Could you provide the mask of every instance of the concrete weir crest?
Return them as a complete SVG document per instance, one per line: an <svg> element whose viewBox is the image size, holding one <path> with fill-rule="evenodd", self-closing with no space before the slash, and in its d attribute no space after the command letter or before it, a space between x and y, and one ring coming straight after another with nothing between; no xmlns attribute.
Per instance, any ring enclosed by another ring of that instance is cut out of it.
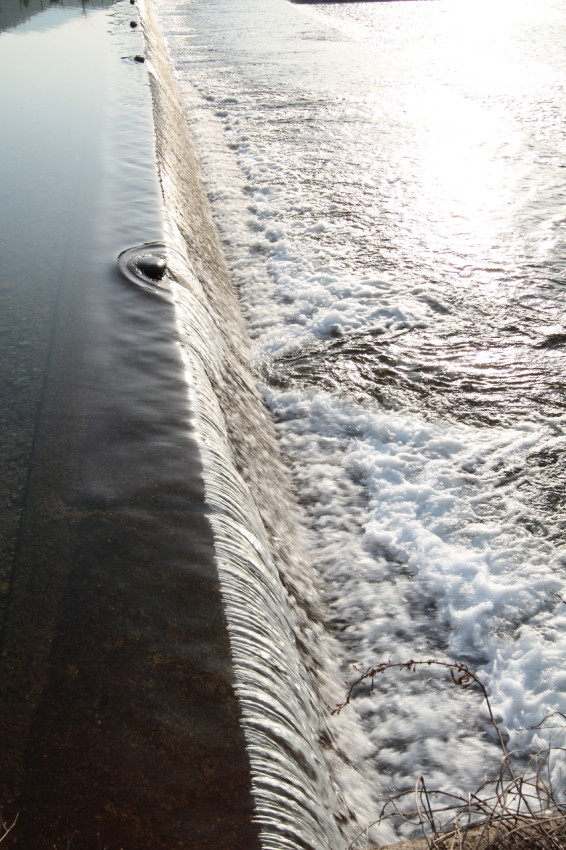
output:
<svg viewBox="0 0 566 850"><path fill-rule="evenodd" d="M2 566L8 577L0 662L0 797L6 822L19 818L5 845L33 850L66 846L88 849L259 847L250 791L251 782L215 558L214 542L205 502L202 472L171 300L154 299L124 281L115 264L118 253L131 245L164 239L162 205L155 159L151 100L144 64L128 62L128 55L141 52L142 36L128 25L136 10L118 3L110 8L37 10L37 18L0 36L15 47L27 74L16 69L20 134L13 132L13 148L2 158L19 190L3 232L7 241L25 233L26 248L4 264L2 287L18 305L22 340L37 349L32 374L34 394L23 402L21 393L5 402L22 428L21 498L10 505L14 542ZM46 162L26 149L26 129L42 106L34 95L38 79L48 88L53 91L48 118L36 116L43 125L42 145L51 147ZM51 218L66 231L58 242L50 233ZM63 176L54 186L44 175L45 167ZM37 170L33 194L25 186Z"/></svg>

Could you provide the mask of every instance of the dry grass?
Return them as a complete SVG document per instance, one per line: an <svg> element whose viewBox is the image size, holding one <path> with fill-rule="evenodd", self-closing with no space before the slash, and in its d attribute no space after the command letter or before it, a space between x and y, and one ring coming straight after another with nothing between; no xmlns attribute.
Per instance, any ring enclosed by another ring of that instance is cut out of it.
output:
<svg viewBox="0 0 566 850"><path fill-rule="evenodd" d="M349 686L344 702L337 705L332 712L337 713L350 701L355 690L366 683L374 691L376 677L391 670L402 670L413 672L422 667L434 667L448 670L454 687L479 689L486 704L491 725L495 731L501 754L499 774L465 797L428 788L424 777L419 777L412 792L405 792L387 800L373 826L388 821L409 823L423 836L413 847L428 850L566 850L566 806L560 799L562 789L554 789L550 778L549 757L563 749L558 747L549 747L533 755L508 751L501 729L495 718L486 687L474 672L464 663L429 659L416 661L412 659L404 663L382 662L362 672ZM367 829L351 843L349 850L367 848ZM561 719L559 728L564 730L564 715L558 715ZM538 727L553 719L547 717Z"/></svg>

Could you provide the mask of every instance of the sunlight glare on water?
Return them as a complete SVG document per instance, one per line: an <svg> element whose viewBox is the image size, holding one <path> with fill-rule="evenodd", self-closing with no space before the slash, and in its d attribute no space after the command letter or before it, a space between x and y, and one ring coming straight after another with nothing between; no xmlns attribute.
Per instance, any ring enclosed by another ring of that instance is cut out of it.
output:
<svg viewBox="0 0 566 850"><path fill-rule="evenodd" d="M313 558L324 580L333 631L341 637L347 677L351 665L437 651L468 660L483 675L514 744L529 743L524 728L552 710L566 710L558 657L565 646L564 623L551 594L565 583L564 544L566 337L565 154L566 15L563 0L519 0L293 4L279 0L162 0L164 26L203 164L207 185L252 336L254 357L309 524ZM386 782L392 790L411 787L419 770L445 788L470 790L498 760L478 705L433 684L429 693L407 680L381 683L379 697L361 697L355 702L375 754L376 784Z"/></svg>

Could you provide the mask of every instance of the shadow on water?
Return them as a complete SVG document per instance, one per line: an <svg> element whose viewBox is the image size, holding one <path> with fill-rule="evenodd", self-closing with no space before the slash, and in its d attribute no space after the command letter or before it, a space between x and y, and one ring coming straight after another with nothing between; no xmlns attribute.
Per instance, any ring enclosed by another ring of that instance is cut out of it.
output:
<svg viewBox="0 0 566 850"><path fill-rule="evenodd" d="M85 14L91 10L109 8L118 0L2 0L0 7L0 32L7 31L20 26L36 16L41 15L41 20L34 22L42 29L58 26L58 22L42 13L51 10L81 10Z"/></svg>

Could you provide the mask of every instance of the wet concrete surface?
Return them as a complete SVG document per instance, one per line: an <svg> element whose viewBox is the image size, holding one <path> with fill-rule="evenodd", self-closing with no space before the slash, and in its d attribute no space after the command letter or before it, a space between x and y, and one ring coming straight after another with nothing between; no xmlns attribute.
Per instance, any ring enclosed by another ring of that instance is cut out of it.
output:
<svg viewBox="0 0 566 850"><path fill-rule="evenodd" d="M202 484L198 444L191 428L190 394L175 338L173 306L131 287L116 270L115 259L128 246L162 239L161 202L155 170L149 91L145 66L121 61L125 51L142 52L140 32L130 32L131 6L123 11L64 12L59 24L19 36L16 25L9 32L25 72L12 67L20 89L10 97L15 116L39 108L31 93L38 75L52 76L52 120L43 135L51 147L44 162L12 132L12 148L1 150L0 172L9 171L13 194L28 181L32 187L0 212L4 262L0 290L11 305L3 323L0 520L3 541L0 594L3 603L0 657L0 802L5 820L19 819L2 846L35 850L72 849L258 848L257 826L252 822L249 767L234 689L230 650ZM67 67L62 46L74 43Z"/></svg>

